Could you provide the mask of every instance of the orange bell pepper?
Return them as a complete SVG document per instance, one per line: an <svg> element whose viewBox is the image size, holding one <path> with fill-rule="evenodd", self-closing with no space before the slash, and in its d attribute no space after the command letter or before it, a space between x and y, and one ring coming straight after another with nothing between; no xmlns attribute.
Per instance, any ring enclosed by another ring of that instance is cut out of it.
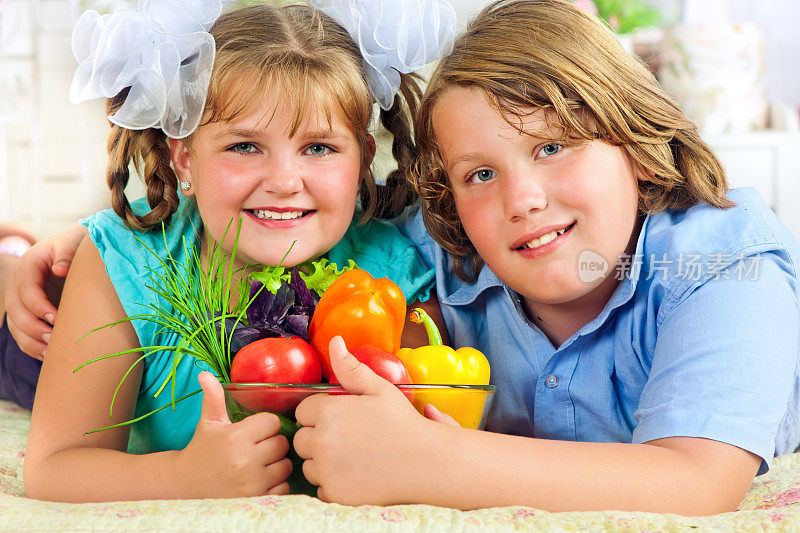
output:
<svg viewBox="0 0 800 533"><path fill-rule="evenodd" d="M341 335L347 346L369 345L394 354L400 347L401 336L405 322L406 304L405 297L401 289L392 281L384 278L374 279L365 270L353 269L339 276L324 293L317 304L309 326L309 338L311 344L320 356L323 376L329 378L332 373L329 351L329 343L334 336Z"/></svg>

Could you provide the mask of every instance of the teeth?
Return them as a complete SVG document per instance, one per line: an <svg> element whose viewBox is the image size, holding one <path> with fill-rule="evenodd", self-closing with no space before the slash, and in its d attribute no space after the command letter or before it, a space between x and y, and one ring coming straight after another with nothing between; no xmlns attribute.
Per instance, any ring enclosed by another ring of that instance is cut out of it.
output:
<svg viewBox="0 0 800 533"><path fill-rule="evenodd" d="M539 247L552 241L558 236L563 234L568 228L563 228L544 235L538 238L533 239L525 243L525 247L534 249Z"/></svg>
<svg viewBox="0 0 800 533"><path fill-rule="evenodd" d="M269 210L253 210L253 212L257 218L271 220L284 220L300 218L304 215L305 211L299 211L277 212Z"/></svg>

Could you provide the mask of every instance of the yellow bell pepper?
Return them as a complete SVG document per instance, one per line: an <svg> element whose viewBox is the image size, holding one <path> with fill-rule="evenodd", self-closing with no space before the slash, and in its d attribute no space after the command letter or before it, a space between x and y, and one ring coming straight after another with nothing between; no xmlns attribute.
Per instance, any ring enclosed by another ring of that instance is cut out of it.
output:
<svg viewBox="0 0 800 533"><path fill-rule="evenodd" d="M413 383L433 385L488 385L490 378L490 366L484 354L474 348L464 347L457 350L442 344L441 336L434 322L424 310L415 307L410 316L410 321L423 325L427 331L430 345L417 348L402 348L395 354L404 364ZM443 388L435 389L416 390L413 402L416 408L421 412L426 404L433 404L436 408L452 417L463 427L477 429L482 420L487 391Z"/></svg>

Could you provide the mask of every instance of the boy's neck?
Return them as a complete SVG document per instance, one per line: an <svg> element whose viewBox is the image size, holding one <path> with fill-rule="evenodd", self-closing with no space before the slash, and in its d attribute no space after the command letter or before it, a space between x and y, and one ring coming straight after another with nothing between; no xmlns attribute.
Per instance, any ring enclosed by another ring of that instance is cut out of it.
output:
<svg viewBox="0 0 800 533"><path fill-rule="evenodd" d="M542 330L554 347L558 348L568 339L583 327L599 316L609 301L619 285L621 277L618 269L611 269L602 283L590 292L579 298L564 303L552 304L531 301L526 298L522 298L523 306L529 320ZM639 216L633 229L624 253L631 258L635 253L638 240L645 216ZM627 270L620 273L627 276Z"/></svg>
<svg viewBox="0 0 800 533"><path fill-rule="evenodd" d="M545 304L538 302L531 302L527 299L523 298L524 309L530 321L540 328L556 349L584 326L596 318L602 311L610 299L619 284L619 280L612 274L608 276L601 284L589 293L577 299L568 302L557 304Z"/></svg>

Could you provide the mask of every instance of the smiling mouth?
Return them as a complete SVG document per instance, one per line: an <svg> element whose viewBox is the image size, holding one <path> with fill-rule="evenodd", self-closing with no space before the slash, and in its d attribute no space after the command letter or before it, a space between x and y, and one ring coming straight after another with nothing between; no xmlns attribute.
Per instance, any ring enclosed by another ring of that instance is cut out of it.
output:
<svg viewBox="0 0 800 533"><path fill-rule="evenodd" d="M256 218L264 220L291 220L301 218L313 212L314 211L307 210L277 211L257 209L248 209L247 211L253 215Z"/></svg>
<svg viewBox="0 0 800 533"><path fill-rule="evenodd" d="M535 249L551 242L571 229L576 224L574 222L563 229L556 230L526 242L515 250Z"/></svg>

